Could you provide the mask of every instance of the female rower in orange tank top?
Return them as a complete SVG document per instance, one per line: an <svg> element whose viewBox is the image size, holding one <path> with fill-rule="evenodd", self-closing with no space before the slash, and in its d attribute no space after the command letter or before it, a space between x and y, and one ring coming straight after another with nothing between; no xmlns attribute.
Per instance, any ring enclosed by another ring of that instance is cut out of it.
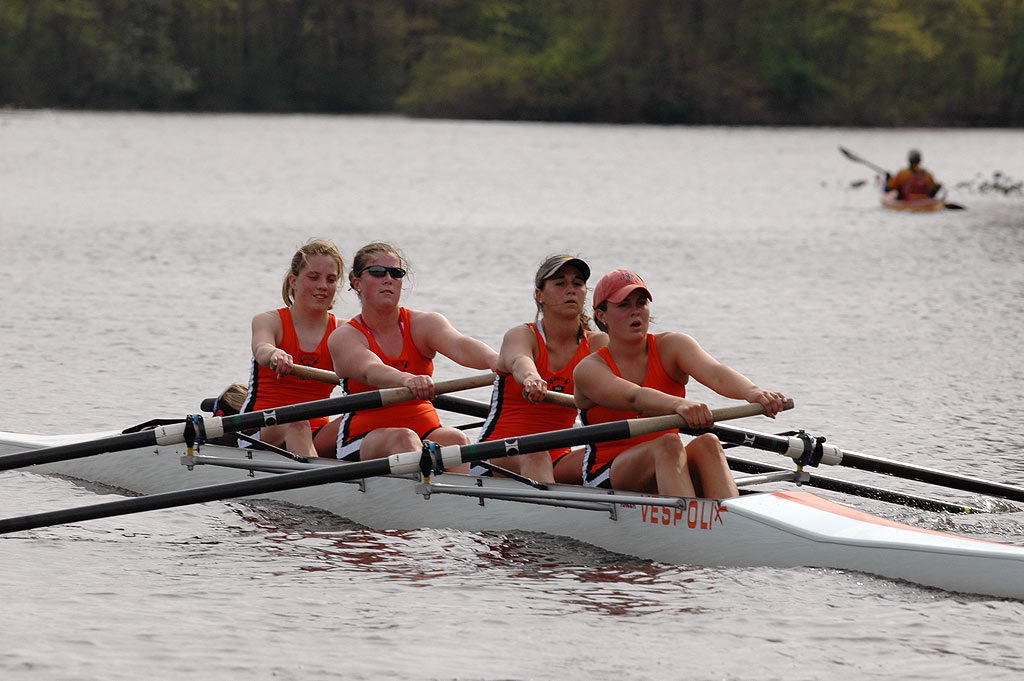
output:
<svg viewBox="0 0 1024 681"><path fill-rule="evenodd" d="M648 334L651 295L642 278L627 270L617 270L605 275L594 290L594 317L599 328L607 331L609 339L607 348L584 359L574 372L575 397L585 423L605 422L645 415L680 414L691 428L707 428L714 424L708 405L685 398L685 385L690 376L723 396L764 405L767 415L773 417L784 407L785 395L760 388L740 373L714 359L691 337L682 333ZM588 446L584 466L584 485L686 497L727 498L739 494L717 436L709 433L698 436L684 446L677 430L619 441Z"/></svg>
<svg viewBox="0 0 1024 681"><path fill-rule="evenodd" d="M256 314L252 321L252 341L253 365L248 395L241 411L246 412L330 397L334 385L301 379L291 374L293 364L302 364L331 371L333 367L325 341L338 324L330 311L334 305L339 280L344 270L343 258L335 245L329 239L310 240L295 252L282 286L282 297L287 307ZM259 440L274 446L281 446L301 456L333 456L338 425L325 418L265 427L259 431Z"/></svg>
<svg viewBox="0 0 1024 681"><path fill-rule="evenodd" d="M548 257L536 271L534 296L537 312L534 324L519 324L506 332L500 350L490 412L481 433L481 442L571 427L577 418L575 409L543 403L547 390L573 395L572 371L584 357L607 343L607 334L593 330L585 310L589 267L583 260L562 254ZM538 481L580 484L583 449L566 449L493 459L494 464Z"/></svg>
<svg viewBox="0 0 1024 681"><path fill-rule="evenodd" d="M403 281L408 268L404 259L392 245L374 242L357 251L349 277L350 285L360 298L361 313L333 333L328 342L336 371L347 394L380 388L407 387L412 391L416 401L342 416L338 437L337 457L346 460L372 459L420 449L424 438L441 445L463 445L471 442L461 430L442 426L430 402L435 396L432 375L434 357L438 352L467 368L494 370L498 354L484 343L458 332L444 315L399 307Z"/></svg>

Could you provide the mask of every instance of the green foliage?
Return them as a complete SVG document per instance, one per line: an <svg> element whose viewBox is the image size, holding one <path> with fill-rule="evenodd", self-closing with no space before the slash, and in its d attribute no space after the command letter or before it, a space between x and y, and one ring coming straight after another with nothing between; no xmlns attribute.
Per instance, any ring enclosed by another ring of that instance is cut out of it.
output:
<svg viewBox="0 0 1024 681"><path fill-rule="evenodd" d="M0 106L346 112L399 111L418 116L626 122L893 125L1021 125L1024 121L1024 0L3 0L0 4Z"/></svg>

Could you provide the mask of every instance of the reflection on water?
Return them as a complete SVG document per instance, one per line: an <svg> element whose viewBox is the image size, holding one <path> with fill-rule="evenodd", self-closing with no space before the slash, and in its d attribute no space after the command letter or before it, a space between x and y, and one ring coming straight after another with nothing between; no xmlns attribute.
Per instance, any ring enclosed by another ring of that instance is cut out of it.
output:
<svg viewBox="0 0 1024 681"><path fill-rule="evenodd" d="M687 592L712 589L711 568L668 565L614 553L570 539L528 532L500 533L426 529L408 530L372 530L315 509L298 508L284 503L262 502L255 504L231 504L231 508L241 521L240 534L254 540L250 546L266 551L289 570L320 571L349 571L426 587L438 582L477 579L514 588L519 581L533 582L530 587L556 599L561 613L567 605L611 615L636 616L662 611L699 612L702 607L686 607Z"/></svg>

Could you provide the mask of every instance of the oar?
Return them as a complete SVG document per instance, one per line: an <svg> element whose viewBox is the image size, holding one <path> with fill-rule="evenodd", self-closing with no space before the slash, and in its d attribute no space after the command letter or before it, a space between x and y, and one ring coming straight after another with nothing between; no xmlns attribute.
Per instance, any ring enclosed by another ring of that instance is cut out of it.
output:
<svg viewBox="0 0 1024 681"><path fill-rule="evenodd" d="M894 491L879 487L850 482L816 474L808 474L807 479L799 483L800 485L840 492L845 494L878 500L934 512L943 512L963 514L988 512L981 509L931 498ZM731 470L754 474L787 471L785 468L733 456L727 455L726 459Z"/></svg>
<svg viewBox="0 0 1024 681"><path fill-rule="evenodd" d="M451 395L440 395L433 402L436 409L441 409L447 411L480 418L486 418L489 414L490 408L487 403L472 400L462 397Z"/></svg>
<svg viewBox="0 0 1024 681"><path fill-rule="evenodd" d="M335 372L302 365L295 365L293 364L291 368L291 374L299 378L306 380L310 380L338 385L340 384L340 380L338 376Z"/></svg>
<svg viewBox="0 0 1024 681"><path fill-rule="evenodd" d="M806 434L794 436L778 436L717 424L712 430L722 441L774 452L788 456L799 464L816 466L820 463L848 467L927 483L959 490L1018 501L1024 501L1024 488L900 462L844 450L824 442L824 438L815 438Z"/></svg>
<svg viewBox="0 0 1024 681"><path fill-rule="evenodd" d="M338 376L333 372L302 365L293 365L291 373L296 376L303 379L336 384L340 383ZM547 391L543 401L548 403L571 408L576 408L575 402L572 395L551 391ZM486 416L486 412L482 415Z"/></svg>
<svg viewBox="0 0 1024 681"><path fill-rule="evenodd" d="M465 398L450 396L443 396L434 401L436 407L449 411L471 416L487 416L489 412L489 405ZM729 407L713 408L712 413L717 421L731 420L750 416L763 414L763 411L757 410L755 406L748 404L742 404ZM544 401L563 406L576 408L573 396L567 394L548 391ZM793 399L786 399L783 409L788 410L794 407ZM681 427L686 427L684 422Z"/></svg>
<svg viewBox="0 0 1024 681"><path fill-rule="evenodd" d="M4 519L0 521L0 534L42 527L226 499L250 496L319 485L387 475L429 474L480 460L621 439L678 428L694 435L708 431L686 429L684 420L679 415L667 415L610 422L476 444L439 446L427 443L422 450L397 454L388 457L346 464L325 465L316 469L121 500L88 506ZM745 416L764 414L763 406L758 403L729 408L729 414L743 412ZM719 418L719 410L711 410L715 418Z"/></svg>
<svg viewBox="0 0 1024 681"><path fill-rule="evenodd" d="M26 466L48 463L137 448L208 440L221 436L225 433L239 431L388 406L413 399L413 392L404 386L365 392L352 395L284 406L266 410L220 417L189 416L181 423L163 425L147 430L77 443L0 456L0 471ZM494 373L487 373L435 383L435 393L440 394L491 385Z"/></svg>
<svg viewBox="0 0 1024 681"><path fill-rule="evenodd" d="M864 165L872 169L880 175L884 176L890 174L887 170L859 156L842 146L838 146L839 150L844 156L850 160Z"/></svg>

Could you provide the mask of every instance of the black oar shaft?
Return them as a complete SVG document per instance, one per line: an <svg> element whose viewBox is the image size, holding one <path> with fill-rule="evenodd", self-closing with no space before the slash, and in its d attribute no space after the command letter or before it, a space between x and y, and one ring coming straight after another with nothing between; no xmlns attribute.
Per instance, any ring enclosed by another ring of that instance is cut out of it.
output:
<svg viewBox="0 0 1024 681"><path fill-rule="evenodd" d="M722 442L734 444L790 456L798 451L802 453L803 447L802 443L797 442L797 438L760 433L754 431L716 424L712 430Z"/></svg>
<svg viewBox="0 0 1024 681"><path fill-rule="evenodd" d="M234 432L251 429L257 429L277 424L308 420L335 415L344 412L354 412L378 408L388 404L382 397L386 391L377 390L334 398L283 406L261 411L257 411L222 417L224 432Z"/></svg>
<svg viewBox="0 0 1024 681"><path fill-rule="evenodd" d="M456 413L482 418L486 418L489 414L490 408L487 403L477 401L461 397L450 395L440 395L434 401L435 408Z"/></svg>
<svg viewBox="0 0 1024 681"><path fill-rule="evenodd" d="M822 445L825 452L822 463L852 468L912 480L963 491L997 497L1024 503L1024 488L963 475L959 475L939 470L866 455L840 449L831 445ZM797 437L769 435L718 424L712 431L723 441L782 454L798 460L805 441Z"/></svg>
<svg viewBox="0 0 1024 681"><path fill-rule="evenodd" d="M99 454L164 444L183 442L186 424L169 424L151 429L93 440L0 456L0 471L79 458L85 458ZM224 432L213 432L210 437L216 437L226 432L235 432L250 429L257 429L270 425L311 419L347 411L358 411L382 407L381 390L354 395L328 399L223 417L216 417L201 420Z"/></svg>
<svg viewBox="0 0 1024 681"><path fill-rule="evenodd" d="M48 526L240 497L391 474L406 474L453 466L459 463L602 441L631 437L630 421L609 423L531 435L512 440L495 441L461 446L453 445L439 448L434 454L434 459L424 452L406 452L385 458L340 465L329 465L310 470L121 500L99 504L0 520L0 534Z"/></svg>
<svg viewBox="0 0 1024 681"><path fill-rule="evenodd" d="M77 458L82 458L113 451L153 446L157 443L155 430L147 430L96 440L20 452L0 456L0 472L26 466L49 463Z"/></svg>
<svg viewBox="0 0 1024 681"><path fill-rule="evenodd" d="M365 393L297 404L223 417L215 417L200 419L204 427L210 427L209 437L217 437L226 432L234 432L311 419L346 412L351 412L378 408L386 405L382 396L386 391L371 391ZM35 465L88 457L100 454L163 444L173 444L185 441L187 422L183 424L170 424L138 432L124 434L93 440L0 456L0 471Z"/></svg>
<svg viewBox="0 0 1024 681"><path fill-rule="evenodd" d="M706 432L679 427L686 423L677 414L612 422L468 445L436 448L433 453L434 461L425 453L411 452L393 455L387 458L277 476L137 498L80 508L8 519L0 521L0 533L45 526L249 495L388 474L404 474L449 468L474 461L629 438L655 432L678 429L690 434ZM167 429L183 430L186 426L174 425L87 442L0 457L0 470L6 470L3 465L18 462L6 467L45 463L128 449L181 442L182 438L167 435ZM380 406L380 392L319 401L345 405L351 411ZM737 418L764 412L760 405L750 404L713 410L716 417ZM289 418L300 405L279 408L278 412ZM302 414L293 419L309 418L311 403L304 403ZM243 421L262 412L241 415Z"/></svg>
<svg viewBox="0 0 1024 681"><path fill-rule="evenodd" d="M943 471L861 454L844 450L841 465L866 471L894 476L979 494L999 497L1024 503L1024 488L967 476L957 475Z"/></svg>
<svg viewBox="0 0 1024 681"><path fill-rule="evenodd" d="M979 509L940 500L898 492L874 486L855 483L810 473L808 479L800 484L810 487L840 492L846 494L883 501L934 512L962 513L980 513L985 512ZM726 456L729 466L732 470L755 474L784 471L790 469L732 456Z"/></svg>
<svg viewBox="0 0 1024 681"><path fill-rule="evenodd" d="M454 454L454 449L458 451L458 461L446 462L447 468L459 463L471 463L478 460L502 457L629 438L639 433L631 432L630 421L618 421L601 424L552 431L502 440L484 442L461 446L454 446L442 448Z"/></svg>
<svg viewBox="0 0 1024 681"><path fill-rule="evenodd" d="M389 474L389 459L379 459L343 465L330 465L311 470L283 474L166 493L131 498L87 506L42 513L0 520L0 534L43 527L181 506L260 494Z"/></svg>
<svg viewBox="0 0 1024 681"><path fill-rule="evenodd" d="M389 388L223 417L188 417L184 423L161 425L153 429L71 444L0 456L0 471L31 465L42 464L155 445L176 444L191 439L190 428L194 428L196 437L202 440L215 438L227 433L306 420L343 413L374 409L413 399L409 388ZM492 372L463 378L435 383L435 392L439 394L489 385L493 379Z"/></svg>
<svg viewBox="0 0 1024 681"><path fill-rule="evenodd" d="M461 447L461 463L512 455L630 438L659 432L677 430L690 436L712 432L743 441L745 433L759 436L753 440L766 447L772 446L784 447L781 451L786 451L790 446L788 439L768 435L756 434L717 424L713 429L696 429L688 428L684 419L676 414L638 418L572 428L468 445ZM745 404L736 406L714 409L712 413L716 419L740 418L765 413L761 404ZM788 400L785 408L793 408L792 400Z"/></svg>

